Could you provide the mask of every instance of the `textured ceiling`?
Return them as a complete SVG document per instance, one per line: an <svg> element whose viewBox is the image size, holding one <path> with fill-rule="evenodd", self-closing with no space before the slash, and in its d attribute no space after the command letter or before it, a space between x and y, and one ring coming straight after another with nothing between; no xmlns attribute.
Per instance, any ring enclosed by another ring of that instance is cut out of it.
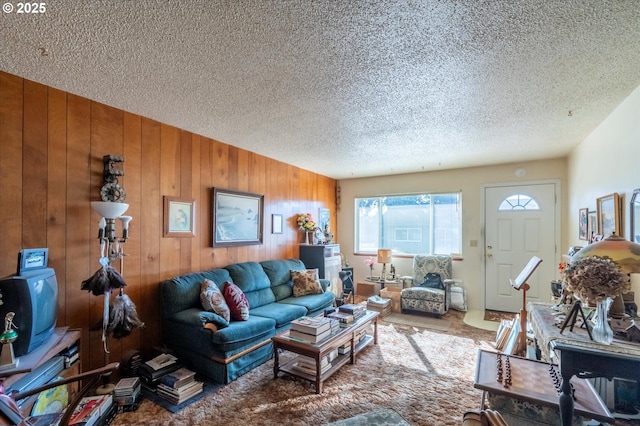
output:
<svg viewBox="0 0 640 426"><path fill-rule="evenodd" d="M640 0L597 0L459 1L253 0L199 1L140 0L136 1L51 0L44 14L0 13L0 69L42 83L86 97L334 178L346 178L465 167L566 156L640 84Z"/></svg>

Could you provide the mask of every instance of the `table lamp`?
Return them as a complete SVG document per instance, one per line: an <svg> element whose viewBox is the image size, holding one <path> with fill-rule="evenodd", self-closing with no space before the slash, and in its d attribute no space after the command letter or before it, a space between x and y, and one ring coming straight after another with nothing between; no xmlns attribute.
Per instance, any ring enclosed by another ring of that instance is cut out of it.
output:
<svg viewBox="0 0 640 426"><path fill-rule="evenodd" d="M383 264L381 275L381 280L385 280L386 276L386 263L391 263L392 261L392 250L390 249L378 249L377 256L377 262Z"/></svg>

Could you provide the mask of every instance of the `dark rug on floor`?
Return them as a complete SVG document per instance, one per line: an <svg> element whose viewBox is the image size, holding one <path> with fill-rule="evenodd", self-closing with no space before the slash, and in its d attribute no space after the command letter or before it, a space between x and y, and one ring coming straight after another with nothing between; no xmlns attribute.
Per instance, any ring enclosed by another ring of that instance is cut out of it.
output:
<svg viewBox="0 0 640 426"><path fill-rule="evenodd" d="M180 411L186 407L200 400L215 391L221 388L221 384L200 380L203 381L203 391L195 396L180 404L175 405L150 390L143 387L142 390L142 395L148 400L174 414Z"/></svg>
<svg viewBox="0 0 640 426"><path fill-rule="evenodd" d="M492 321L499 322L503 319L509 319L509 320L513 319L516 315L515 313L498 311L490 310L485 310L484 319L484 320L488 321Z"/></svg>
<svg viewBox="0 0 640 426"><path fill-rule="evenodd" d="M397 426L411 426L408 422L394 410L386 408L388 409L382 409L354 416L350 418L327 424L326 426Z"/></svg>

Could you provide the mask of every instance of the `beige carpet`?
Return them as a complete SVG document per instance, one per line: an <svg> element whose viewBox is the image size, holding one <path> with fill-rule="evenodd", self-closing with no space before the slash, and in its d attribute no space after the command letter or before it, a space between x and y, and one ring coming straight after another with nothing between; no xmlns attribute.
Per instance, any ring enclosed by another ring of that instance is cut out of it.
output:
<svg viewBox="0 0 640 426"><path fill-rule="evenodd" d="M450 326L450 321L445 319L424 315L415 315L395 313L392 313L381 319L383 321L389 323L399 324L441 331L447 331Z"/></svg>
<svg viewBox="0 0 640 426"><path fill-rule="evenodd" d="M412 425L460 426L463 412L480 407L481 392L472 386L478 348L490 349L496 333L468 326L462 321L463 313L451 311L443 317L450 324L447 332L391 323L379 323L379 344L369 346L359 354L355 365L346 364L325 382L323 394L315 395L313 385L309 382L283 375L273 380L273 360L269 361L216 392L173 415L150 401L145 399L137 411L119 414L112 425L202 425L223 424L260 425L321 425L383 408L392 408Z"/></svg>

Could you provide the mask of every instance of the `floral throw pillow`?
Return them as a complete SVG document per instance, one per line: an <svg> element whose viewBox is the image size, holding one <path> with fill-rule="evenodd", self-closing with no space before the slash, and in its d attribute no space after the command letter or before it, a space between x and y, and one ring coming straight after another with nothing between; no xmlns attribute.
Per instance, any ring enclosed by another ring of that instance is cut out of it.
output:
<svg viewBox="0 0 640 426"><path fill-rule="evenodd" d="M249 304L247 298L238 286L231 282L227 281L224 285L223 294L226 302L230 309L230 314L232 319L246 321L249 317Z"/></svg>
<svg viewBox="0 0 640 426"><path fill-rule="evenodd" d="M216 284L212 281L206 278L201 285L200 299L204 310L218 314L228 322L230 319L230 309L226 302L222 293Z"/></svg>
<svg viewBox="0 0 640 426"><path fill-rule="evenodd" d="M293 296L298 297L311 294L319 294L323 293L323 290L318 277L319 277L318 268L314 269L310 269L303 271L291 270L291 275L293 283Z"/></svg>

